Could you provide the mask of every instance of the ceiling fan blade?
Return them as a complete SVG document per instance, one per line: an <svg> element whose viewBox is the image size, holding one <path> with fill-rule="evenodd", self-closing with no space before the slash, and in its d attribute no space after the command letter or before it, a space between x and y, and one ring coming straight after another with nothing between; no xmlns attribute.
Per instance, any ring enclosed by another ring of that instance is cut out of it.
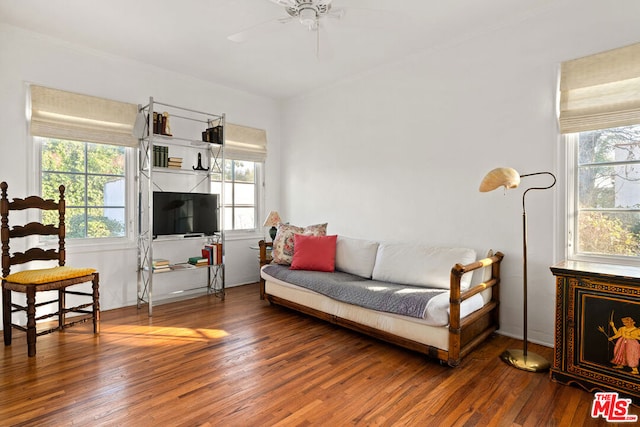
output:
<svg viewBox="0 0 640 427"><path fill-rule="evenodd" d="M227 39L233 42L240 43L244 42L259 35L270 33L281 30L284 26L286 24L292 21L294 17L286 16L285 17L281 17L260 23L236 33L228 36Z"/></svg>
<svg viewBox="0 0 640 427"><path fill-rule="evenodd" d="M325 16L329 18L336 19L340 19L345 15L346 11L344 8L337 8L333 9L333 7Z"/></svg>
<svg viewBox="0 0 640 427"><path fill-rule="evenodd" d="M297 4L295 0L271 0L272 2L281 6L294 8L297 7Z"/></svg>

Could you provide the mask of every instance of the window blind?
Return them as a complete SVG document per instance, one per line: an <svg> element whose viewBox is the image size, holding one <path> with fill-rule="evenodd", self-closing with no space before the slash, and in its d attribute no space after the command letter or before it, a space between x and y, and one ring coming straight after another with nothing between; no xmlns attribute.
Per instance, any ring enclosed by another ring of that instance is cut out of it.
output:
<svg viewBox="0 0 640 427"><path fill-rule="evenodd" d="M137 113L137 105L126 103L34 85L30 85L31 103L31 122L30 129L32 135L47 137L134 147L138 147L138 140L133 134L133 129Z"/></svg>
<svg viewBox="0 0 640 427"><path fill-rule="evenodd" d="M264 130L234 124L226 122L224 131L225 141L225 157L234 160L243 160L257 162L262 162L266 161L267 147L266 131Z"/></svg>
<svg viewBox="0 0 640 427"><path fill-rule="evenodd" d="M560 129L562 133L569 133L631 125L640 123L640 43L561 63L559 118Z"/></svg>

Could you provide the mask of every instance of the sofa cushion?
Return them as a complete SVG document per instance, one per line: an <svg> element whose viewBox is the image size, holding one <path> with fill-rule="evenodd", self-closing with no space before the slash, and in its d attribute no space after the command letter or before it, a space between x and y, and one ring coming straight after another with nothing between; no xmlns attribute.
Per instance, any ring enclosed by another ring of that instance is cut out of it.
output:
<svg viewBox="0 0 640 427"><path fill-rule="evenodd" d="M336 252L335 269L344 272L359 276L365 278L371 279L379 243L374 241L338 236L336 247Z"/></svg>
<svg viewBox="0 0 640 427"><path fill-rule="evenodd" d="M451 268L457 263L464 265L476 261L476 255L474 250L465 248L453 248L431 247L423 245L400 243L381 243L378 248L376 260L372 276L374 280L429 287L449 289ZM468 288L471 280L471 274L467 274L462 277L461 288Z"/></svg>
<svg viewBox="0 0 640 427"><path fill-rule="evenodd" d="M337 235L325 236L315 236L296 234L294 236L294 252L290 269L295 270L309 270L316 271L333 272L335 268L336 246Z"/></svg>
<svg viewBox="0 0 640 427"><path fill-rule="evenodd" d="M326 234L327 223L308 226L303 228L293 225L280 223L278 226L278 230L275 238L273 242L272 255L274 263L287 265L291 264L294 251L294 235L299 234L321 236L327 235Z"/></svg>

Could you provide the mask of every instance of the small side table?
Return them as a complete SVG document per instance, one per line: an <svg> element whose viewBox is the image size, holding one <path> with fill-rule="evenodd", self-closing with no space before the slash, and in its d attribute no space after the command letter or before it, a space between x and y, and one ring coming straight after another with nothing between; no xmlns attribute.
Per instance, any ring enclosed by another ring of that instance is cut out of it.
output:
<svg viewBox="0 0 640 427"><path fill-rule="evenodd" d="M263 239L258 242L259 253L259 257L260 269L265 265L270 264L273 260L271 251L273 247L273 242L265 242ZM260 276L260 299L264 299L265 287L265 283L264 279Z"/></svg>

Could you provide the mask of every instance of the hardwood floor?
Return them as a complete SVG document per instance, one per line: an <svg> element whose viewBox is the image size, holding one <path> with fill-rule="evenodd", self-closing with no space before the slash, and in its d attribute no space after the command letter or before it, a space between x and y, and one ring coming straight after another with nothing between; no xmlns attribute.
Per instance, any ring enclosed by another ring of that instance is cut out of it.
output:
<svg viewBox="0 0 640 427"><path fill-rule="evenodd" d="M145 310L132 307L102 312L101 335L95 338L90 324L78 325L65 331L39 337L36 358L27 358L25 334L14 332L14 345L4 348L1 367L0 425L56 426L67 425L169 426L376 425L442 426L507 425L614 425L589 417L593 395L578 388L551 383L548 374L532 374L508 367L497 358L504 348L521 347L521 342L496 334L453 369L420 355L261 301L257 284L228 289L226 301L207 296L154 307L154 317L148 318ZM529 348L551 359L552 349L533 345ZM632 406L630 413L640 414L640 408Z"/></svg>

